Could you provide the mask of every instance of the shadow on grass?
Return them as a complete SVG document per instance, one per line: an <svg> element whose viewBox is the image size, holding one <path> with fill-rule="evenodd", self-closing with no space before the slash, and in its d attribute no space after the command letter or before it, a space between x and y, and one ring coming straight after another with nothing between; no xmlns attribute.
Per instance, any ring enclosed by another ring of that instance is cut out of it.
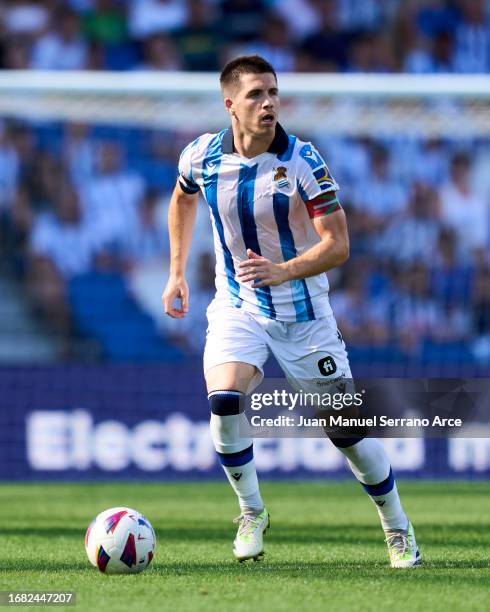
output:
<svg viewBox="0 0 490 612"><path fill-rule="evenodd" d="M273 553L262 561L257 563L253 562L239 563L231 559L220 562L182 561L164 563L158 562L143 575L150 577L156 574L162 576L213 575L217 572L234 576L244 574L249 575L262 574L275 575L286 574L291 577L314 578L352 577L352 570L356 572L356 578L368 580L381 574L394 580L414 579L422 583L426 582L447 584L448 579L462 583L473 583L483 586L483 575L471 575L466 572L460 576L452 572L468 570L490 569L490 562L486 560L461 559L457 560L424 560L423 566L414 570L391 570L385 560L362 559L348 562L338 560L312 561L293 561L275 560ZM85 561L64 561L37 559L23 559L14 561L11 567L2 567L2 574L16 574L20 571L96 573L95 569ZM447 570L451 573L449 578Z"/></svg>
<svg viewBox="0 0 490 612"><path fill-rule="evenodd" d="M251 576L263 577L267 575L270 580L275 576L298 578L302 581L312 579L333 579L366 582L381 578L397 584L415 581L419 585L435 585L447 586L449 580L452 585L463 584L485 587L484 579L481 573L473 575L466 572L459 575L455 572L471 569L478 570L488 568L488 562L465 560L452 563L433 561L415 569L405 570L394 570L390 568L387 561L361 560L354 562L340 562L336 560L309 562L299 562L275 561L270 559L259 563L248 562L241 564L232 561L226 564L185 562L154 566L151 573L165 577L194 575L199 576L214 575L218 572L221 576L226 575L230 578ZM446 571L439 570L451 570L451 575Z"/></svg>
<svg viewBox="0 0 490 612"><path fill-rule="evenodd" d="M286 525L274 522L268 539L277 544L314 544L337 545L348 544L353 545L377 545L384 536L377 524L354 524L350 526L324 525L316 523L311 525ZM474 548L476 539L482 547L485 542L490 540L490 527L484 524L459 523L455 526L443 525L422 525L416 532L422 546L434 545L455 548ZM234 537L235 526L224 527L222 523L209 523L196 526L169 525L166 529L156 527L157 540L164 543L175 542L227 542ZM0 528L0 537L27 536L33 538L55 538L64 537L82 540L85 534L83 529L72 527L31 527L14 526Z"/></svg>

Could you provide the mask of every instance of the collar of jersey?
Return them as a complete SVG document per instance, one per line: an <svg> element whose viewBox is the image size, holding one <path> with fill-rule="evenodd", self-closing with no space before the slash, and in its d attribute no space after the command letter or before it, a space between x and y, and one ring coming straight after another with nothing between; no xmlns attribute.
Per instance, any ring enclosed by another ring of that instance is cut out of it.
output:
<svg viewBox="0 0 490 612"><path fill-rule="evenodd" d="M279 123L277 123L274 138L270 146L267 151L268 153L281 154L287 150L289 142L288 135ZM225 132L222 141L222 154L230 154L235 153L233 141L233 132L230 126Z"/></svg>

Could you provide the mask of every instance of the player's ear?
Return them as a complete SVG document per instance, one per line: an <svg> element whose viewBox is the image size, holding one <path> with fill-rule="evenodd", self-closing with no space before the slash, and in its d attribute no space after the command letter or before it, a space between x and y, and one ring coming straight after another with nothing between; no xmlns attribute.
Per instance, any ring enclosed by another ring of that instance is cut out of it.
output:
<svg viewBox="0 0 490 612"><path fill-rule="evenodd" d="M231 98L227 96L224 98L224 102L225 108L230 114L233 114L233 102Z"/></svg>

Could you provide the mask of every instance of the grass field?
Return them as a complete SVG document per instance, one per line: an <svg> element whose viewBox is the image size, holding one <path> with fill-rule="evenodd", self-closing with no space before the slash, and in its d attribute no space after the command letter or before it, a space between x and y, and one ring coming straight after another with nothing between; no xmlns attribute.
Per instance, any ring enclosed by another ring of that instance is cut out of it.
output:
<svg viewBox="0 0 490 612"><path fill-rule="evenodd" d="M22 485L0 484L0 590L74 590L77 594L76 610L145 611L170 610L251 611L287 610L414 611L490 610L490 483L399 483L405 507L414 523L425 566L408 572L389 570L383 537L374 508L357 483L263 483L262 491L273 519L266 541L266 555L262 563L235 563L230 552L236 526L230 520L237 514L234 499L225 484L100 484L88 485L42 484ZM84 552L84 531L95 513L114 505L131 505L145 514L153 523L159 540L155 560L144 574L133 576L105 576L89 565Z"/></svg>

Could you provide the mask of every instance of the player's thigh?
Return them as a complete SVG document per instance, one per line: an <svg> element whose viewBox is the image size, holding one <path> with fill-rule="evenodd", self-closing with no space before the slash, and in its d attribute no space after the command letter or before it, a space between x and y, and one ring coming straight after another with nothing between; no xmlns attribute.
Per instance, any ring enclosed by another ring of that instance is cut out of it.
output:
<svg viewBox="0 0 490 612"><path fill-rule="evenodd" d="M345 344L338 330L334 316L307 322L289 324L287 336L284 340L277 340L269 345L291 385L298 390L313 391L328 391L331 381L351 380L352 376Z"/></svg>
<svg viewBox="0 0 490 612"><path fill-rule="evenodd" d="M289 342L277 345L271 348L292 387L298 392L302 391L318 398L316 406L321 410L330 409L334 402L341 402L341 396L347 400L346 406L352 406L352 397L356 391L351 372L346 348L333 316L309 322L291 324L288 332ZM336 427L323 429L337 447L353 445L367 434L363 428Z"/></svg>
<svg viewBox="0 0 490 612"><path fill-rule="evenodd" d="M204 370L208 392L220 389L235 389L245 393L250 392L260 383L263 377L263 366L268 356L268 352L265 332L257 322L245 312L226 302L214 300L207 309L208 325L204 355Z"/></svg>
<svg viewBox="0 0 490 612"><path fill-rule="evenodd" d="M234 390L239 391L245 394L248 390L252 381L259 371L255 366L247 363L239 362L227 362L209 368L205 373L205 377L208 393L218 390Z"/></svg>

